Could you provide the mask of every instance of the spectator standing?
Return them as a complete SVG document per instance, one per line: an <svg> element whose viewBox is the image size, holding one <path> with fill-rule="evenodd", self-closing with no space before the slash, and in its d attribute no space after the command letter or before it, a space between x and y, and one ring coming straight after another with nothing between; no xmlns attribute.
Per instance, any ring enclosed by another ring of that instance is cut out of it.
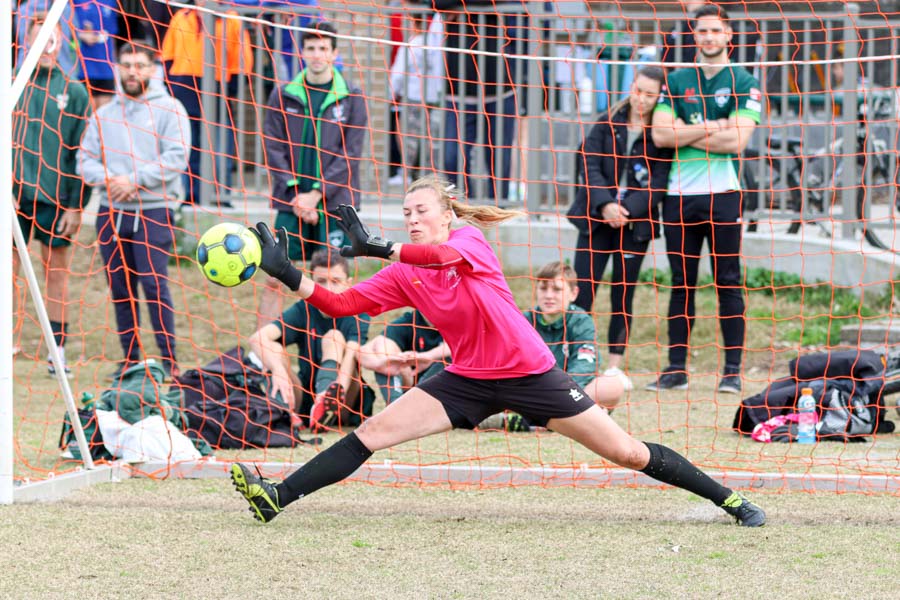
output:
<svg viewBox="0 0 900 600"><path fill-rule="evenodd" d="M663 203L663 220L667 251L672 273L672 290L668 314L669 364L656 381L647 387L652 390L686 389L688 385L687 366L688 347L694 316L694 302L701 252L704 240L709 242L711 266L717 293L725 359L724 372L718 387L718 392L739 394L741 390L741 363L745 332L745 324L741 261L741 186L735 163L749 141L761 115L762 99L759 82L744 68L731 65L726 51L733 35L725 9L711 4L700 8L694 15L693 32L699 47L698 66L675 70L667 76L667 85L653 114L652 139L658 147L675 149L675 158L669 176L667 195Z"/></svg>
<svg viewBox="0 0 900 600"><path fill-rule="evenodd" d="M213 136L206 136L203 125L211 117L203 115L201 80L206 63L205 49L209 32L205 30L203 14L194 8L183 8L173 15L163 40L161 51L171 95L183 104L190 119L192 143L189 165L189 173L185 175L186 203L200 205L200 182L201 144L204 137L213 140ZM236 151L236 145L232 105L228 100L237 97L238 76L253 71L253 57L249 34L237 19L216 18L211 42L215 49L214 69L219 92L226 98L225 115L218 115L217 121L224 124L227 131L226 147L219 158L214 179L228 187ZM196 7L204 7L207 0L195 0ZM219 200L219 206L230 207L229 202ZM225 15L237 15L236 11L228 11ZM222 55L223 41L225 46L224 59Z"/></svg>
<svg viewBox="0 0 900 600"><path fill-rule="evenodd" d="M249 345L272 374L272 395L278 394L291 410L296 412L306 424L315 427L358 425L363 417L372 415L374 393L360 383L358 367L359 346L368 338L369 320L366 314L333 318L301 299L290 307L276 320L263 326L250 337ZM311 279L333 293L340 293L352 286L347 259L327 247L314 253L310 262ZM287 347L296 344L297 372L292 369Z"/></svg>
<svg viewBox="0 0 900 600"><path fill-rule="evenodd" d="M15 41L16 59L15 63L17 67L21 65L27 51L31 26L35 20L43 21L54 0L23 0L14 11L15 29ZM66 3L59 21L59 25L62 33L59 42L60 47L56 57L56 66L68 77L75 77L77 67L77 58L73 47L72 14L72 9L69 3Z"/></svg>
<svg viewBox="0 0 900 600"><path fill-rule="evenodd" d="M665 77L663 69L653 66L641 67L631 86L629 96L601 115L585 140L578 158L585 180L568 212L568 217L579 231L574 260L579 292L574 302L587 313L592 312L597 286L603 278L607 263L612 262L610 293L611 315L608 328L609 367L621 368L631 325L633 300L642 263L651 240L659 236L659 206L666 194L673 150L656 148L651 134L650 123Z"/></svg>
<svg viewBox="0 0 900 600"><path fill-rule="evenodd" d="M410 16L414 34L409 40L408 45L400 48L392 65L390 79L393 101L397 107L396 116L400 128L403 168L410 170L417 168L433 170L433 164L431 143L432 134L430 111L439 104L444 74L443 54L438 48L442 44L443 26L440 13L429 19L416 15ZM414 173L409 179L417 178Z"/></svg>
<svg viewBox="0 0 900 600"><path fill-rule="evenodd" d="M147 47L127 44L119 50L118 69L121 92L108 104L99 109L85 132L78 158L79 171L86 183L99 187L100 201L96 224L99 246L104 261L124 359L113 374L114 379L140 359L145 346L138 335L140 320L138 288L143 290L166 376L177 377L175 314L168 282L168 261L174 249L173 212L183 191L182 176L186 168L191 145L189 123L183 105L168 94L162 85L150 85L156 66L154 52Z"/></svg>
<svg viewBox="0 0 900 600"><path fill-rule="evenodd" d="M90 113L90 103L84 86L66 76L57 61L63 42L62 26L57 25L14 109L12 138L13 148L12 195L17 208L18 222L27 243L33 236L41 242L41 257L46 283L46 307L55 342L59 348L65 372L70 373L65 357L67 287L71 258L71 243L81 226L82 210L91 193L76 172L76 153ZM41 21L32 21L28 39L28 47L34 42L42 26ZM19 269L19 255L13 252L13 269L17 276ZM56 371L51 363L49 370L52 375Z"/></svg>
<svg viewBox="0 0 900 600"><path fill-rule="evenodd" d="M116 92L115 83L115 74L113 66L115 59L115 37L118 33L118 0L75 0L73 4L74 20L78 51L78 76L87 87L95 110L109 102Z"/></svg>
<svg viewBox="0 0 900 600"><path fill-rule="evenodd" d="M366 131L367 115L365 101L359 88L351 85L333 66L338 55L336 29L329 23L319 23L302 37L302 52L306 68L290 83L273 90L267 103L263 126L265 157L272 184L272 206L276 211L275 227L286 229L291 239L290 260L308 262L315 250L325 247L341 247L345 242L344 232L337 224L335 209L340 204L360 205L359 169ZM263 293L259 311L259 327L272 320L281 312L281 298L276 280L269 278Z"/></svg>
<svg viewBox="0 0 900 600"><path fill-rule="evenodd" d="M691 19L688 18L677 24L675 28L663 36L662 60L667 63L691 63L696 61L697 51L697 45L692 25ZM751 61L758 60L762 51L760 44L761 36L755 21L748 19L743 22L749 27L740 46L730 43L727 50L729 59L737 61ZM711 4L708 0L680 0L686 17L695 14L697 10Z"/></svg>
<svg viewBox="0 0 900 600"><path fill-rule="evenodd" d="M518 109L513 78L517 75L517 62L506 55L520 55L526 52L521 32L526 25L523 13L469 12L466 7L495 6L494 0L433 0L433 8L442 12L445 31L446 100L443 115L445 131L443 167L446 176L471 198L476 198L478 190L473 177L473 150L481 148L487 173L486 198L504 201L509 197L513 145ZM489 53L485 55L472 54L472 50ZM483 137L479 139L479 128L483 130ZM465 187L459 180L466 178Z"/></svg>
<svg viewBox="0 0 900 600"><path fill-rule="evenodd" d="M383 334L375 337L360 349L360 366L374 372L385 403L390 404L413 386L443 370L450 357L450 350L437 329L432 326L421 312L417 310L406 312L388 324Z"/></svg>

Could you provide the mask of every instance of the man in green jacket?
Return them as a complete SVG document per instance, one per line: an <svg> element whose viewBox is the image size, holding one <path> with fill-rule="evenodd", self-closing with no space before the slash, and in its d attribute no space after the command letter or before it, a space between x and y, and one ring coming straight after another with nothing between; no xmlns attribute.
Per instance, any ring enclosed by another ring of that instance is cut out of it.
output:
<svg viewBox="0 0 900 600"><path fill-rule="evenodd" d="M537 285L537 307L524 313L553 353L559 367L569 373L595 403L611 411L632 387L631 380L618 369L610 369L598 376L601 358L597 350L595 324L590 315L574 304L578 291L576 274L571 267L561 262L552 262L541 268L536 275Z"/></svg>
<svg viewBox="0 0 900 600"><path fill-rule="evenodd" d="M81 225L82 210L90 195L90 190L76 174L76 155L89 115L90 105L87 91L81 83L69 79L59 67L58 56L64 42L61 29L57 25L40 58L37 66L16 105L13 115L13 197L16 204L19 224L27 242L33 236L41 242L41 259L47 284L45 295L46 307L56 343L59 347L66 373L71 374L65 359L64 345L67 328L65 320L66 291L71 258L71 244ZM34 21L29 30L29 45L33 44L42 25L41 21ZM18 255L14 253L14 274L19 272ZM52 364L48 368L51 374L56 373Z"/></svg>
<svg viewBox="0 0 900 600"><path fill-rule="evenodd" d="M276 212L275 229L284 227L288 232L290 260L307 262L315 251L326 247L339 248L346 244L343 230L337 224L336 208L344 203L359 208L361 195L359 176L367 122L367 108L361 90L347 81L335 67L338 55L336 30L330 23L319 22L301 37L302 56L306 68L287 85L274 89L267 103L263 126L265 157L272 184L271 205ZM279 282L269 277L261 299L258 320L259 327L280 315L282 298Z"/></svg>

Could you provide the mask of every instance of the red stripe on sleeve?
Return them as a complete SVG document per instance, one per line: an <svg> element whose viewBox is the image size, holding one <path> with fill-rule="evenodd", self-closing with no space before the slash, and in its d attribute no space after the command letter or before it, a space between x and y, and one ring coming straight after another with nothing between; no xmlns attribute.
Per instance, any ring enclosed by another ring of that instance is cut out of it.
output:
<svg viewBox="0 0 900 600"><path fill-rule="evenodd" d="M380 306L375 301L371 300L352 288L340 294L334 293L316 284L313 294L306 300L311 304L333 318L355 315L373 310Z"/></svg>

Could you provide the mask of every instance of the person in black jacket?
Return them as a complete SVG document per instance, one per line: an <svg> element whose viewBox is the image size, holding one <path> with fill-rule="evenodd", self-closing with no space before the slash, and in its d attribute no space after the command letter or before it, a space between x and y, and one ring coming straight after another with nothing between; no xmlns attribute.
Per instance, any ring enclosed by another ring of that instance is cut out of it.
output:
<svg viewBox="0 0 900 600"><path fill-rule="evenodd" d="M611 107L599 120L583 143L579 158L579 168L584 172L584 183L568 213L569 220L580 230L573 261L581 288L574 303L591 313L598 282L602 279L607 264L612 258L611 315L608 336L610 368L618 369L622 362L631 322L633 296L644 255L651 240L659 235L658 206L665 196L672 151L656 148L650 134L651 116L664 82L664 72L660 67L646 66L639 70L633 82L628 98Z"/></svg>
<svg viewBox="0 0 900 600"><path fill-rule="evenodd" d="M487 199L501 201L508 200L511 181L512 151L515 138L516 122L521 100L517 100L516 85L522 83L525 67L509 56L526 53L527 4L516 10L512 1L502 10L488 10L500 3L495 0L430 0L433 9L442 13L445 34L444 55L446 78L444 107L440 111L444 124L443 139L443 165L438 165L445 177L462 189L467 197L474 198L485 192ZM473 149L483 148L484 169L488 176L484 190L475 185Z"/></svg>

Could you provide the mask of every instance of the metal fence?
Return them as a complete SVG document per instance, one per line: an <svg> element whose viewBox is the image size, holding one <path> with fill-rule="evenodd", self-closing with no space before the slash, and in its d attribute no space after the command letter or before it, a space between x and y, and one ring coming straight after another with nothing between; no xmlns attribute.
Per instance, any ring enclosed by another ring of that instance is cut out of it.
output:
<svg viewBox="0 0 900 600"><path fill-rule="evenodd" d="M603 109L623 97L638 63L659 60L663 30L675 28L685 17L678 13L620 13L615 21L594 16L586 4L531 2L496 6L507 43L501 51L529 58L492 63L487 57L498 49L484 36L474 46L478 68L506 69L493 75L508 82L515 99L516 116L499 127L515 126L507 197L490 198L490 174L503 171L499 152L488 166L485 145L476 145L468 161L472 174L470 201L517 204L536 214L565 210L575 195L576 152L580 141ZM898 75L894 60L883 58L898 55L900 22L858 16L852 3L844 13L792 15L781 13L732 15L739 60L758 76L769 106L751 144L762 157L743 165L769 186L759 192L759 206L788 209L786 183L771 182L772 161L788 160L767 150L770 138L782 141L773 145L785 154L790 136L800 138L804 153L820 152L837 136L849 141L857 138L859 107L890 99L890 116L870 110L868 114L880 137L889 138L888 151L895 166L897 121L894 94ZM388 127L392 104L388 88L390 44L368 40L387 38L387 12L417 13L411 9L354 5L353 12L330 11L323 15L337 25L340 34L358 38L340 41L346 74L361 87L368 103L370 132L361 179L365 203L399 195L403 190L388 187ZM237 107L238 180L231 189L223 188L209 148L222 148L226 133L210 119L211 135L205 137L202 170L206 198L233 192L267 195L268 185L258 124L262 122L265 101L277 70L267 67L281 51L281 36L274 37L274 46L266 47L264 25L244 22L254 32L256 73L238 85L236 98L227 99ZM444 93L434 109L430 140L433 152L421 151L420 163L441 170L447 158L444 130L447 98ZM203 77L204 111L209 116L224 108L225 98L217 94L211 65ZM866 172L849 159L838 183L846 205ZM464 81L456 92L473 98L475 107L490 101L480 87ZM490 27L497 17L470 7L471 19L481 27ZM831 82L838 50L845 58L842 81ZM266 9L243 7L237 11L246 16L260 17ZM467 54L449 49L446 61L466 61ZM485 140L487 123L477 121L475 139ZM310 11L306 8L285 6L280 9L297 15ZM858 152L844 147L834 161ZM762 44L758 49L747 41L757 34ZM457 148L459 165L463 164L462 150Z"/></svg>

